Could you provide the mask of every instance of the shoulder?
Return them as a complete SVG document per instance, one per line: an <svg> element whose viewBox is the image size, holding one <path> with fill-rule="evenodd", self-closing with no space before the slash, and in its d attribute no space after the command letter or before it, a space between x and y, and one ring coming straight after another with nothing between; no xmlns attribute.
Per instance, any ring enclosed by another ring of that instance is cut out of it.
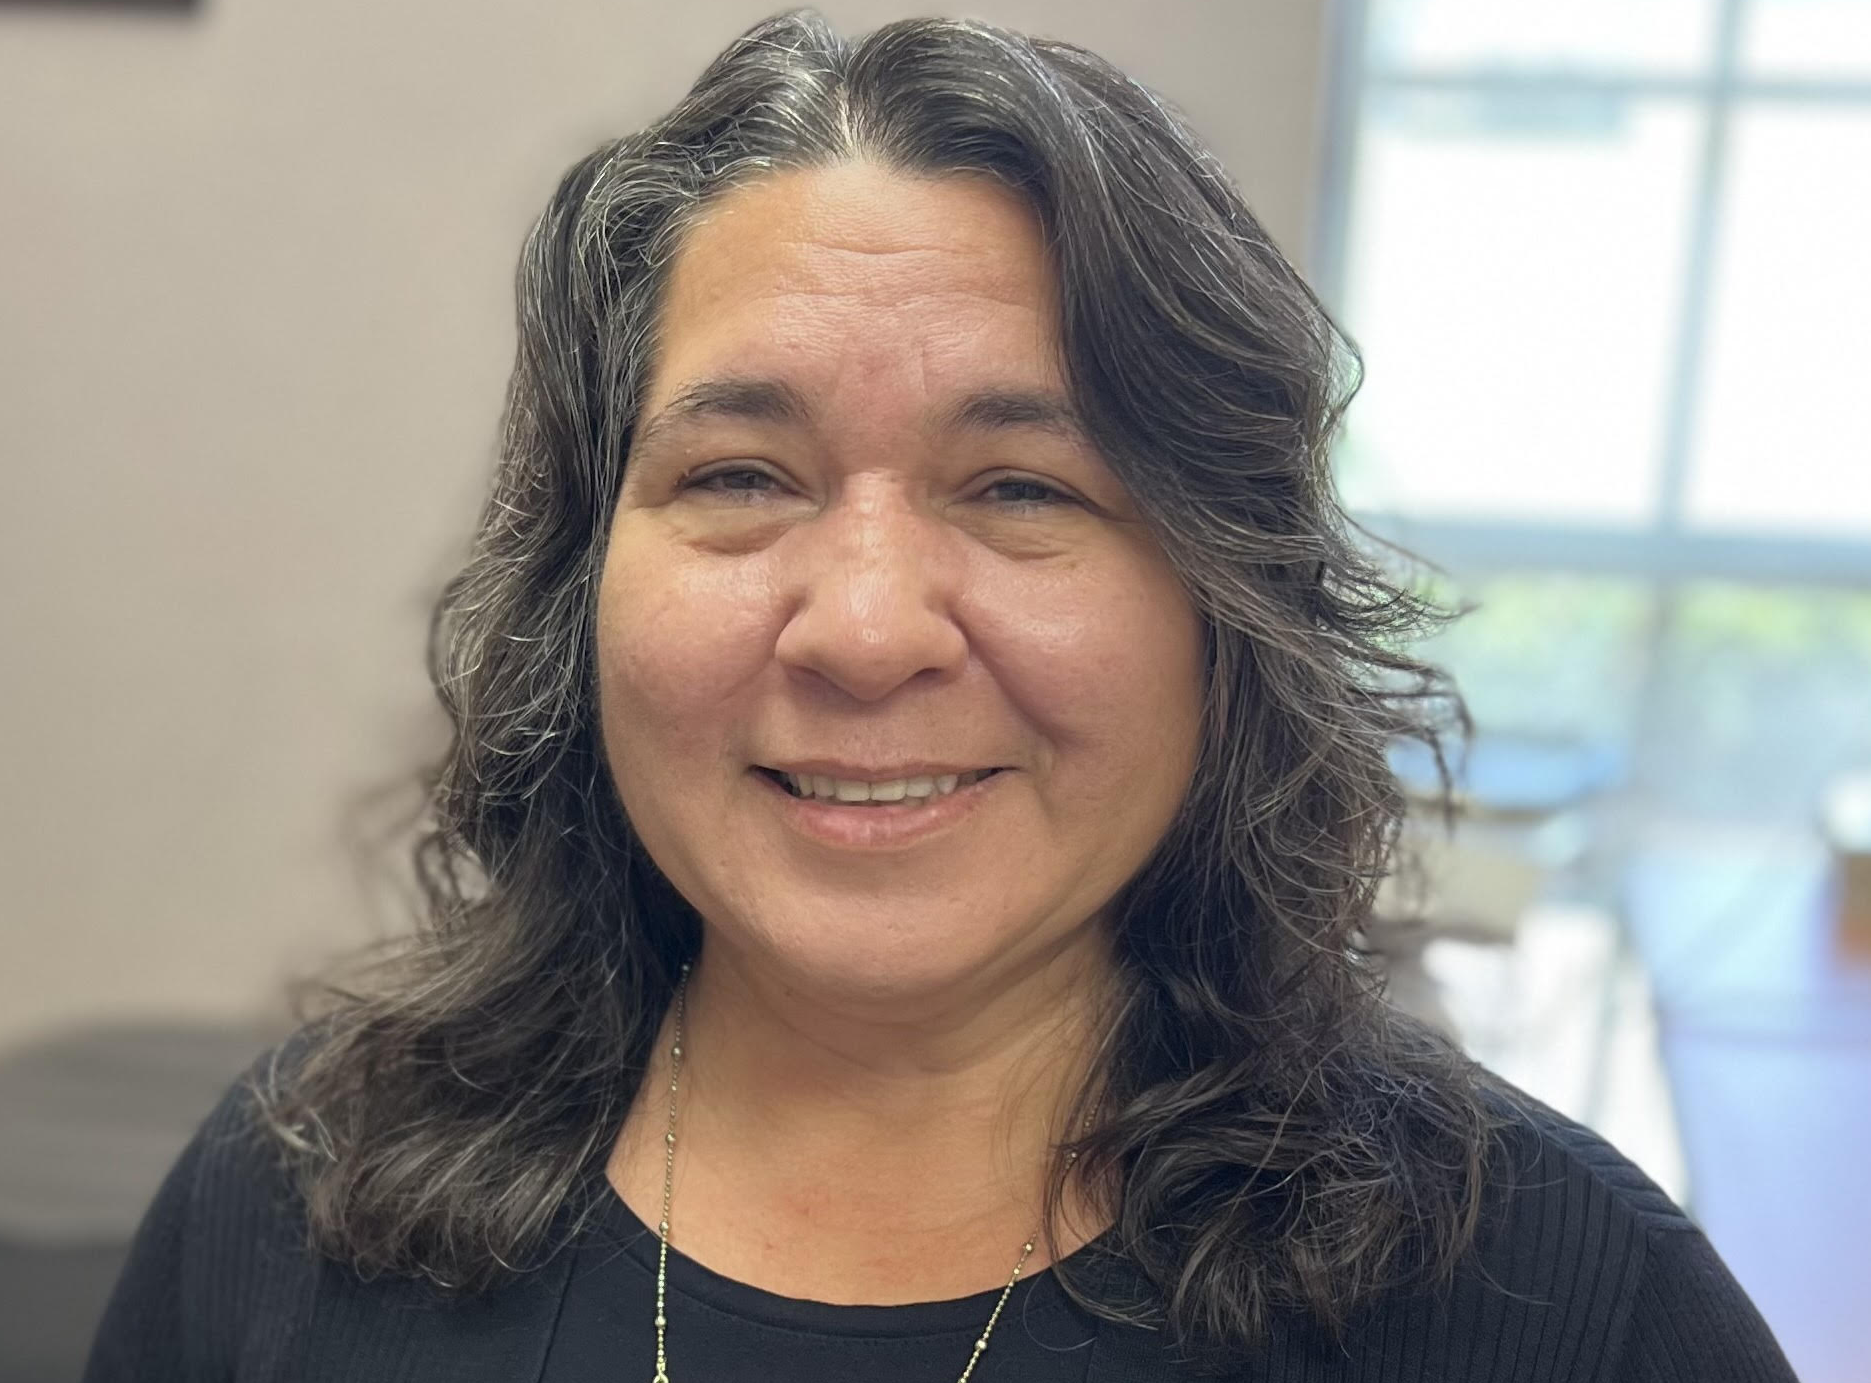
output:
<svg viewBox="0 0 1871 1383"><path fill-rule="evenodd" d="M265 1238L271 1240L296 1226L302 1216L282 1144L264 1125L262 1092L273 1089L312 1049L316 1036L308 1026L261 1052L228 1086L195 1135L195 1209L215 1231L251 1241L250 1231L266 1230Z"/></svg>
<svg viewBox="0 0 1871 1383"><path fill-rule="evenodd" d="M1393 1290L1369 1299L1338 1336L1292 1311L1277 1320L1261 1372L1355 1383L1434 1378L1440 1383L1523 1383L1560 1378L1576 1383L1794 1383L1794 1377L1765 1323L1694 1222L1645 1173L1603 1138L1512 1087L1491 1081L1486 1097L1497 1122L1486 1166L1482 1207L1473 1240L1449 1279L1434 1286Z"/></svg>
<svg viewBox="0 0 1871 1383"><path fill-rule="evenodd" d="M1323 1383L1372 1383L1433 1378L1438 1383L1517 1383L1561 1379L1574 1383L1793 1383L1794 1376L1764 1322L1699 1228L1643 1171L1602 1137L1510 1086L1490 1080L1485 1097L1495 1120L1474 1238L1446 1279L1373 1293L1336 1332L1290 1300L1270 1311L1265 1341L1230 1377L1311 1379ZM1167 1339L1107 1325L1091 1377L1100 1380L1196 1376Z"/></svg>
<svg viewBox="0 0 1871 1383"><path fill-rule="evenodd" d="M280 1343L284 1334L272 1328L302 1294L297 1287L312 1275L290 1179L261 1128L255 1089L273 1071L303 1054L310 1035L302 1031L263 1051L228 1087L173 1162L143 1216L94 1337L84 1375L85 1383L147 1383L226 1374L229 1360Z"/></svg>
<svg viewBox="0 0 1871 1383"><path fill-rule="evenodd" d="M1587 1247L1598 1229L1615 1223L1626 1233L1692 1225L1684 1211L1641 1169L1600 1135L1505 1082L1494 1082L1484 1095L1498 1123L1487 1171L1484 1230L1493 1230L1492 1244L1525 1243L1549 1249L1563 1243Z"/></svg>
<svg viewBox="0 0 1871 1383"><path fill-rule="evenodd" d="M192 1271L208 1294L237 1284L247 1300L311 1272L317 1260L305 1245L303 1202L290 1172L284 1145L265 1127L262 1095L312 1049L312 1030L304 1028L258 1054L227 1088L198 1129L182 1159L191 1163L189 1194L184 1208L188 1223Z"/></svg>
<svg viewBox="0 0 1871 1383"><path fill-rule="evenodd" d="M1504 1345L1518 1357L1531 1350L1567 1365L1565 1375L1613 1380L1792 1380L1793 1374L1759 1314L1698 1226L1651 1178L1601 1136L1518 1090L1502 1084L1490 1096L1500 1123L1477 1242L1457 1285L1476 1309L1500 1315Z"/></svg>

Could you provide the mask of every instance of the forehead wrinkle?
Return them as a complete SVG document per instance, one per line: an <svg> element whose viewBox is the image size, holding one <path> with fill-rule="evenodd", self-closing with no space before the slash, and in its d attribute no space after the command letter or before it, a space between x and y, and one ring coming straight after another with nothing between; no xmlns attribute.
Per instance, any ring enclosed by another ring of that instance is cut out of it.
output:
<svg viewBox="0 0 1871 1383"><path fill-rule="evenodd" d="M794 292L826 297L850 297L886 291L893 306L958 299L975 300L1026 311L1045 312L1053 299L1051 265L1043 259L1023 268L1031 272L990 272L976 254L945 246L876 247L826 245L816 240L790 240L783 243L796 253L790 260L778 257L768 261L772 275L765 292L773 296ZM954 282L950 265L957 260L975 270L964 282ZM915 281L925 274L942 278L940 285L924 286Z"/></svg>
<svg viewBox="0 0 1871 1383"><path fill-rule="evenodd" d="M843 243L816 236L806 237L787 237L780 240L781 244L811 252L816 251L840 255L853 255L865 258L876 258L908 254L959 255L963 253L953 247L939 244L906 244L886 246L869 246L859 243Z"/></svg>
<svg viewBox="0 0 1871 1383"><path fill-rule="evenodd" d="M830 301L884 299L888 311L899 314L929 304L990 305L1040 315L1048 308L1050 295L1028 283L981 283L921 287L913 281L906 283L902 271L888 271L880 263L859 282L846 277L828 283L821 276L792 274L752 290L769 301L794 296ZM714 299L733 298L745 302L750 289L744 280L737 284L723 282L709 296Z"/></svg>

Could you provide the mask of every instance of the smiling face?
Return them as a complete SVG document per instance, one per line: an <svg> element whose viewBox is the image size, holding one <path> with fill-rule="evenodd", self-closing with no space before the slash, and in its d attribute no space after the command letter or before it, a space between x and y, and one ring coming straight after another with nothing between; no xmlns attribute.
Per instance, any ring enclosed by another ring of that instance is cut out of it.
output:
<svg viewBox="0 0 1871 1383"><path fill-rule="evenodd" d="M671 268L658 349L612 525L599 602L597 649L605 749L625 810L653 859L704 918L708 947L724 946L794 987L890 1002L1005 982L1072 947L1103 948L1099 912L1146 860L1174 817L1194 770L1201 700L1201 626L1192 605L1116 476L1076 426L1058 355L1056 291L1037 219L1016 196L984 178L918 179L855 163L766 176L712 202ZM857 802L860 781L878 785L883 802ZM825 799L794 796L808 779L832 793Z"/></svg>

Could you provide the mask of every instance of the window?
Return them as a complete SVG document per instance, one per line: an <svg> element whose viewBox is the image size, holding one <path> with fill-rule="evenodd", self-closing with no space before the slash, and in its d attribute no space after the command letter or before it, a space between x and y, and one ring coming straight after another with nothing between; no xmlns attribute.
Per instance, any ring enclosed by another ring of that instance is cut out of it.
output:
<svg viewBox="0 0 1871 1383"><path fill-rule="evenodd" d="M1652 576L1856 584L1871 580L1871 242L1871 7L1861 0L1352 0L1343 6L1331 147L1315 263L1325 295L1366 356L1367 383L1348 415L1338 459L1346 499L1374 527L1440 562Z"/></svg>
<svg viewBox="0 0 1871 1383"><path fill-rule="evenodd" d="M1424 651L1456 672L1483 730L1557 734L1608 749L1626 767L1623 801L1659 831L1699 819L1805 830L1827 775L1871 760L1871 243L1871 0L1347 0L1340 8L1332 124L1314 263L1323 294L1365 355L1366 384L1348 414L1336 459L1345 496L1363 521L1450 571L1433 592L1478 606Z"/></svg>

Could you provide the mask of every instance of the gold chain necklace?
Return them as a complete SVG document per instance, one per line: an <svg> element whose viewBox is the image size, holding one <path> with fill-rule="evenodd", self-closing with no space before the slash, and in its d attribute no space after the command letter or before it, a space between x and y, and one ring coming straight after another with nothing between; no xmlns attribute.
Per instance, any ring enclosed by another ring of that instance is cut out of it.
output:
<svg viewBox="0 0 1871 1383"><path fill-rule="evenodd" d="M677 1095L683 1050L681 1044L689 966L684 964L675 997L669 1093L669 1125L665 1137L665 1172L658 1230L659 1248L656 1293L656 1369L652 1383L669 1383L666 1350L666 1278L676 1130ZM972 1353L957 1382L968 1383L987 1346L992 1333L1038 1239L1037 1232L1024 1243L1009 1280L1000 1295L981 1334L974 1343ZM1068 1167L1076 1159L1076 1150L1066 1153Z"/></svg>

